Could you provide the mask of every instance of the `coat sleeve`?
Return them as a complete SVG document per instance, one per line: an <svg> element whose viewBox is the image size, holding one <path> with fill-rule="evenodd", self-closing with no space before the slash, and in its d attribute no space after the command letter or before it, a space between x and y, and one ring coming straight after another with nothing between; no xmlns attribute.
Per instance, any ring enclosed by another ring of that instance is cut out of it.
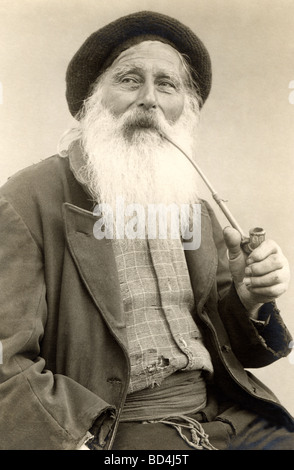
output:
<svg viewBox="0 0 294 470"><path fill-rule="evenodd" d="M248 368L263 367L279 359L288 355L291 351L289 344L292 338L288 330L283 321L275 302L266 303L260 308L257 322L252 320L239 298L236 291L230 274L227 256L227 251L223 236L222 230L218 222L214 213L207 203L206 203L211 219L213 230L214 238L218 253L217 287L218 293L218 310L230 340L233 351L243 366Z"/></svg>
<svg viewBox="0 0 294 470"><path fill-rule="evenodd" d="M82 443L95 420L99 417L102 423L112 415L112 407L96 395L68 377L53 373L46 369L46 363L40 352L40 344L46 322L46 288L44 280L42 253L24 222L5 199L1 197L0 202L0 332L1 347L0 368L0 399L1 403L0 420L0 450L46 450L75 449Z"/></svg>

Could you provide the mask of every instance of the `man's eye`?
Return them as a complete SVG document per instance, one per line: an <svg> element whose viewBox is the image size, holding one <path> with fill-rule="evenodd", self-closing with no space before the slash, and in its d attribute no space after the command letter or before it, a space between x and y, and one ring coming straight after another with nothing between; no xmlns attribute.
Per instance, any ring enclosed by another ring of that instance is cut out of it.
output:
<svg viewBox="0 0 294 470"><path fill-rule="evenodd" d="M171 90L176 89L176 85L172 82L168 81L161 81L163 82L159 82L159 84L158 84L160 88L167 90Z"/></svg>
<svg viewBox="0 0 294 470"><path fill-rule="evenodd" d="M124 77L121 79L121 83L128 85L134 85L138 84L138 79L137 79L134 77Z"/></svg>

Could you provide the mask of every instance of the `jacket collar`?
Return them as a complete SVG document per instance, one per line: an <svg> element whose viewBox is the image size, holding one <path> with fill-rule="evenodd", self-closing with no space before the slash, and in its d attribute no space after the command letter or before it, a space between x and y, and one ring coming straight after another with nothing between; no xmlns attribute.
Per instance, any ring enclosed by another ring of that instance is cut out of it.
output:
<svg viewBox="0 0 294 470"><path fill-rule="evenodd" d="M81 173L81 169L86 162L84 157L83 152L80 141L75 141L71 146L69 152L69 162L70 168L75 178L82 186L85 192L92 197L88 188L87 180L85 178Z"/></svg>
<svg viewBox="0 0 294 470"><path fill-rule="evenodd" d="M195 250L186 250L185 253L187 264L196 305L198 313L200 313L206 301L215 281L218 264L218 255L213 236L211 221L207 208L203 201L201 203L201 240L199 248Z"/></svg>

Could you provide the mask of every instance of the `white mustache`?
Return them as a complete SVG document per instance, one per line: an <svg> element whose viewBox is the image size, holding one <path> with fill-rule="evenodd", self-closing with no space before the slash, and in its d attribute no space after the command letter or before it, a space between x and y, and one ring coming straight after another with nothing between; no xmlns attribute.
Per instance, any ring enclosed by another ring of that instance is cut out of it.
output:
<svg viewBox="0 0 294 470"><path fill-rule="evenodd" d="M166 130L169 126L165 119L166 118L161 117L157 110L145 110L135 109L130 111L123 117L122 128L123 134L127 137L131 137L136 130L142 130L155 131L162 135Z"/></svg>

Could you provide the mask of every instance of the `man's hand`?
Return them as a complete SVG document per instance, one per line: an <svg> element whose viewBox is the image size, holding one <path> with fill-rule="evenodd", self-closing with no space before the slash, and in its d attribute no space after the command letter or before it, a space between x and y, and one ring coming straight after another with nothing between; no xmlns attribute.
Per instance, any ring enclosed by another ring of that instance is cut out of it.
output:
<svg viewBox="0 0 294 470"><path fill-rule="evenodd" d="M279 246L273 240L266 240L247 256L240 247L241 237L238 231L230 227L224 228L224 237L228 249L229 263L230 268L237 292L241 301L254 318L258 309L262 304L275 300L287 290L290 278L290 274L289 265Z"/></svg>

